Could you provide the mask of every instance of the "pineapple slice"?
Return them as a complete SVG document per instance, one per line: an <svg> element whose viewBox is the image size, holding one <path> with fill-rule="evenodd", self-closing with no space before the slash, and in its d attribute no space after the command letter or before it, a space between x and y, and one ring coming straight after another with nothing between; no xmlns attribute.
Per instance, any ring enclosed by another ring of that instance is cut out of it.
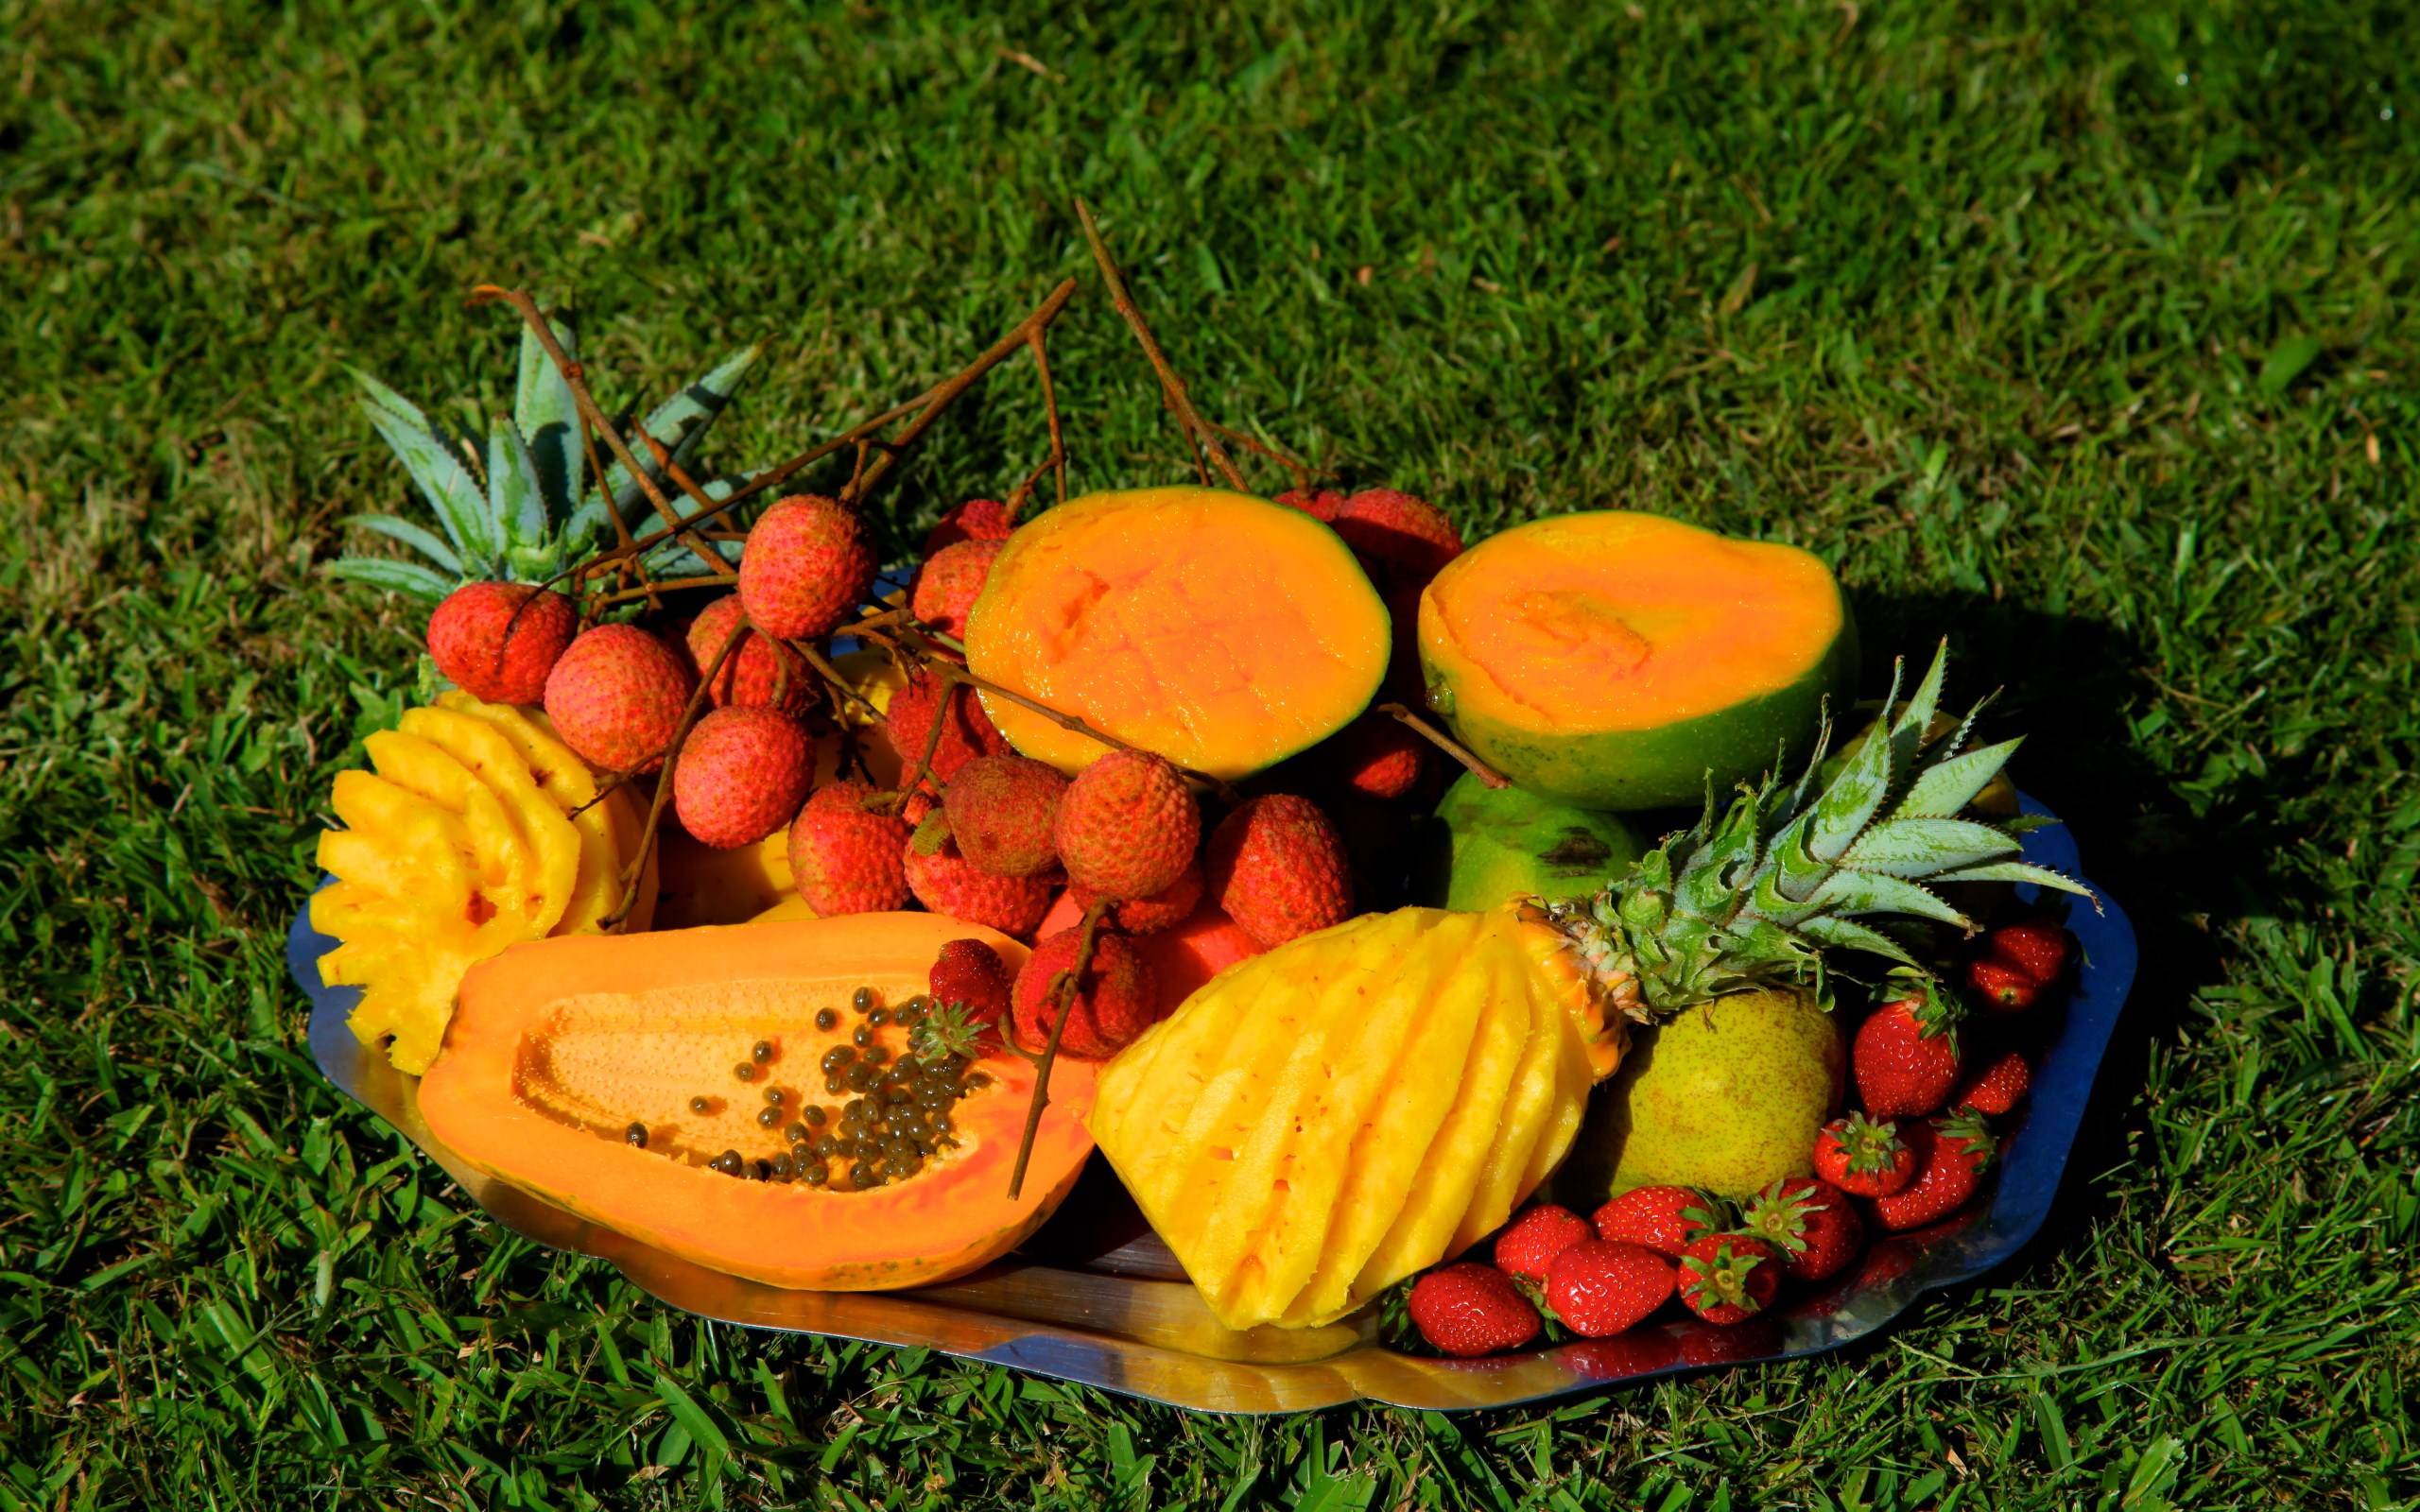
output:
<svg viewBox="0 0 2420 1512"><path fill-rule="evenodd" d="M1566 1151L1583 1112L1593 1074L1577 1019L1548 997L1531 1034L1491 1146L1464 1212L1449 1239L1448 1253L1460 1252L1500 1226ZM1496 911L1483 917L1493 924L1485 948L1490 959L1503 961L1516 981L1536 981L1520 932L1525 927L1509 912Z"/></svg>
<svg viewBox="0 0 2420 1512"><path fill-rule="evenodd" d="M401 731L428 741L469 771L511 818L527 845L528 919L535 936L549 934L562 919L577 890L582 851L581 838L552 797L541 791L525 753L495 726L473 716L441 707L407 710L401 720Z"/></svg>
<svg viewBox="0 0 2420 1512"><path fill-rule="evenodd" d="M555 735L544 713L508 705L484 703L458 690L440 695L438 708L487 722L513 745L536 787L551 799L577 833L579 855L569 899L553 934L593 933L619 901L621 869L634 844L643 815L632 815L637 796L625 784L597 803L596 782L583 763Z"/></svg>

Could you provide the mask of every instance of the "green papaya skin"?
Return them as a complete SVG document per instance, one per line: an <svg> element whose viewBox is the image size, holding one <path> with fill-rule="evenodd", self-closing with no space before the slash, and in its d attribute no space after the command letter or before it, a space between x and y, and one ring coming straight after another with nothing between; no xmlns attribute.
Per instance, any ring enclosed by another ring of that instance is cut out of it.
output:
<svg viewBox="0 0 2420 1512"><path fill-rule="evenodd" d="M1638 834L1618 816L1587 811L1514 786L1492 787L1466 771L1447 792L1435 810L1443 850L1442 885L1426 888L1431 901L1448 909L1477 911L1492 908L1516 896L1530 895L1555 900L1590 894L1623 873L1645 850Z"/></svg>
<svg viewBox="0 0 2420 1512"><path fill-rule="evenodd" d="M1597 1089L1571 1153L1549 1183L1553 1199L1584 1213L1609 1197L1641 1186L1679 1184L1735 1198L1748 1197L1780 1177L1811 1174L1814 1135L1840 1107L1845 1091L1846 1046L1840 1023L1810 998L1784 988L1734 993L1685 1011L1657 1028L1635 1030L1618 1073Z"/></svg>

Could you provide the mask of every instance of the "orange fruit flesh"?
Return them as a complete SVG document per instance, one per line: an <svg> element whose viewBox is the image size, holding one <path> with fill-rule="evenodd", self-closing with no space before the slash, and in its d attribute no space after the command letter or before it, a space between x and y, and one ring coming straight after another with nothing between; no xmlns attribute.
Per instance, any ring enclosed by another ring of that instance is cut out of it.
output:
<svg viewBox="0 0 2420 1512"><path fill-rule="evenodd" d="M1819 558L1789 545L1731 540L1679 521L1627 511L1600 511L1541 520L1499 536L1448 564L1425 595L1422 634L1429 654L1461 669L1454 694L1461 711L1539 730L1608 731L1655 729L1789 687L1821 663L1843 627L1842 602L1831 573Z"/></svg>
<svg viewBox="0 0 2420 1512"><path fill-rule="evenodd" d="M1387 610L1340 538L1308 515L1245 495L1187 487L1094 494L1050 510L1019 529L1000 554L971 613L966 642L973 672L1183 765L1233 780L1261 769L1339 730L1372 699L1385 672L1391 639ZM985 695L984 710L1017 750L1073 773L1108 747L996 695Z"/></svg>

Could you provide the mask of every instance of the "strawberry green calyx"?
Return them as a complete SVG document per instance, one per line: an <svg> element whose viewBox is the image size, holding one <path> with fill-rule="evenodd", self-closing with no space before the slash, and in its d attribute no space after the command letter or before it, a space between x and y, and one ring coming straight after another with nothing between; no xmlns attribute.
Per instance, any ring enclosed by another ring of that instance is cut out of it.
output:
<svg viewBox="0 0 2420 1512"><path fill-rule="evenodd" d="M1896 1124L1887 1121L1876 1122L1860 1111L1847 1114L1835 1135L1850 1174L1877 1176L1891 1173L1906 1145L1897 1137Z"/></svg>
<svg viewBox="0 0 2420 1512"><path fill-rule="evenodd" d="M1761 1252L1752 1238L1744 1245L1734 1245L1728 1236L1717 1241L1710 1255L1690 1254L1682 1260L1681 1268L1707 1307L1719 1303L1752 1313L1761 1310L1763 1303L1751 1288L1750 1279L1759 1266L1770 1263L1771 1257Z"/></svg>
<svg viewBox="0 0 2420 1512"><path fill-rule="evenodd" d="M1855 948L1913 969L1908 947L1863 919L1926 919L1973 934L1974 922L1927 886L1927 883L2027 882L2092 898L2088 890L2060 873L2023 862L2015 831L1968 811L1976 797L1998 775L2019 741L1964 749L1979 706L1938 738L1927 739L1945 674L1946 643L1903 706L1896 670L1876 730L1827 782L1822 773L1830 726L1820 730L1804 774L1792 784L1770 777L1718 814L1712 793L1697 825L1671 835L1595 897L1530 904L1544 919L1561 929L1609 1006L1649 1023L1726 993L1762 987L1821 983L1824 951Z"/></svg>
<svg viewBox="0 0 2420 1512"><path fill-rule="evenodd" d="M1805 1254L1809 1247L1806 1236L1814 1214L1827 1206L1815 1195L1820 1189L1806 1187L1791 1191L1788 1178L1779 1179L1749 1200L1744 1216L1744 1228L1794 1257Z"/></svg>
<svg viewBox="0 0 2420 1512"><path fill-rule="evenodd" d="M1940 980L1927 971L1901 966L1891 972L1881 995L1883 1002L1904 1005L1918 1027L1920 1038L1929 1040L1946 1037L1953 1050L1957 1044L1956 1031L1967 1014L1961 1000L1943 990Z"/></svg>
<svg viewBox="0 0 2420 1512"><path fill-rule="evenodd" d="M1998 1143L1981 1113L1969 1107L1936 1122L1936 1138L1959 1141L1963 1147L1976 1171L1986 1169L1997 1154Z"/></svg>

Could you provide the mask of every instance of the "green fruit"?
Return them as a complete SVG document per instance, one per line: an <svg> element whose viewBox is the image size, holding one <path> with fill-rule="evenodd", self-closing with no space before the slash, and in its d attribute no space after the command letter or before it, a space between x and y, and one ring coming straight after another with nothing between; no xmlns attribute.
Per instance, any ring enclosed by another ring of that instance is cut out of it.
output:
<svg viewBox="0 0 2420 1512"><path fill-rule="evenodd" d="M1551 900L1586 896L1603 888L1644 852L1640 838L1617 816L1586 811L1513 786L1493 788L1466 772L1448 791L1435 812L1443 830L1444 873L1440 902L1448 909L1478 911L1494 907L1515 896L1532 894Z"/></svg>
<svg viewBox="0 0 2420 1512"><path fill-rule="evenodd" d="M1768 988L1731 994L1684 1012L1657 1028L1635 1030L1618 1073L1597 1090L1572 1153L1553 1178L1553 1199L1584 1211L1610 1195L1646 1185L1690 1185L1725 1196L1745 1198L1783 1177L1810 1174L1814 1136L1841 1102L1846 1066L1844 1040L1834 1018L1800 992Z"/></svg>

